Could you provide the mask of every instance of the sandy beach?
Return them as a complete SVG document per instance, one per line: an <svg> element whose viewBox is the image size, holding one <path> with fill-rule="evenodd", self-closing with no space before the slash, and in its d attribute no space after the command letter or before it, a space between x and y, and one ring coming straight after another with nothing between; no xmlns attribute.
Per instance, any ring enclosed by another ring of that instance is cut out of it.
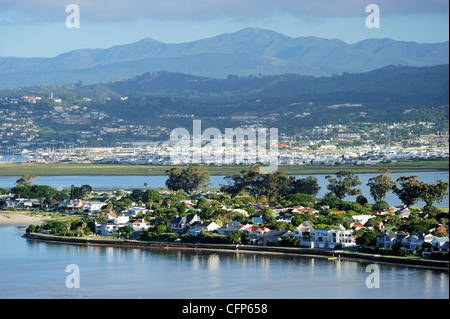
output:
<svg viewBox="0 0 450 319"><path fill-rule="evenodd" d="M9 213L1 213L0 211L0 225L41 225L44 221L42 217L36 216L32 216L23 214Z"/></svg>

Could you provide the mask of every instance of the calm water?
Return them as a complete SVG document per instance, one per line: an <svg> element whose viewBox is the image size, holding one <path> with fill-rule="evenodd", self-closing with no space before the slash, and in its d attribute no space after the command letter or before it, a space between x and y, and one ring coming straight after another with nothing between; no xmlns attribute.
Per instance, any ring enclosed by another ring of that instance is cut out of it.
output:
<svg viewBox="0 0 450 319"><path fill-rule="evenodd" d="M90 185L95 189L102 190L129 189L144 188L144 183L147 183L149 188L155 188L164 187L168 176L39 176L35 184L48 185L57 188L70 188L71 185L80 186L84 184ZM440 179L447 182L449 181L449 172L425 172L403 173L393 173L389 175L394 181L401 176L406 176L417 175L419 180L426 183L434 183ZM366 185L369 179L379 174L359 174L359 178L362 183L360 187L365 197L371 202L374 202ZM7 189L13 187L19 176L12 176L8 177L0 177L0 187ZM328 182L324 175L315 175L318 179L319 185L321 189L317 197L321 197L328 192L327 188ZM210 187L217 188L222 184L228 184L223 176L210 176ZM390 192L385 199L389 204L394 206L402 204L396 195ZM441 203L436 203L436 207L449 207L449 199L448 197ZM345 198L354 202L356 196ZM296 175L297 178L303 178L310 175ZM416 206L423 206L425 203L419 202Z"/></svg>
<svg viewBox="0 0 450 319"><path fill-rule="evenodd" d="M223 253L152 249L144 250L134 249L76 246L29 241L21 237L24 231L15 226L0 227L0 299L78 298L115 299L236 299L240 298L255 299L323 299L344 298L367 299L424 299L449 299L449 272L387 265L380 264L380 287L371 289L366 287L366 278L370 273L365 271L369 263L349 261L330 261L318 258L261 255L248 253ZM80 288L67 289L65 281L68 275L65 268L71 264L76 264L80 271Z"/></svg>

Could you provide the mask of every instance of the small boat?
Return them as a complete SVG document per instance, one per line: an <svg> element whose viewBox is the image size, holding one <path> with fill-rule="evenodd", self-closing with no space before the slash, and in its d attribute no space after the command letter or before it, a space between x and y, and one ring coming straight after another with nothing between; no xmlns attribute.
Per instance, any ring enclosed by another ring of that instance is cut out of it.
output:
<svg viewBox="0 0 450 319"><path fill-rule="evenodd" d="M335 260L339 258L336 257L332 257L328 258L328 260Z"/></svg>

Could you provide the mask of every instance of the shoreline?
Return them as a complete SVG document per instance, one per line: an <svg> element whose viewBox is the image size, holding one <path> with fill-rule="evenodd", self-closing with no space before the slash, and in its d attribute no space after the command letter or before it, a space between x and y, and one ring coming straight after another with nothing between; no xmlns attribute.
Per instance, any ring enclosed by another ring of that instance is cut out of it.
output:
<svg viewBox="0 0 450 319"><path fill-rule="evenodd" d="M163 249L185 249L201 251L213 251L241 253L273 254L282 255L312 258L337 258L337 260L343 260L363 262L372 262L409 267L414 267L445 271L449 271L449 263L444 261L436 261L421 259L408 259L401 257L382 255L377 255L363 254L341 251L329 251L306 248L296 248L274 247L246 245L230 245L208 244L184 243L172 243L150 242L127 240L116 240L85 238L63 237L58 237L42 234L24 234L23 237L29 240L74 245L129 248L146 249L152 248Z"/></svg>
<svg viewBox="0 0 450 319"><path fill-rule="evenodd" d="M88 164L84 163L72 164L50 163L37 164L31 163L10 162L0 163L0 176L19 176L25 174L29 174L39 176L71 176L75 175L98 176L118 176L122 175L139 176L147 176L166 175L165 171L175 167L184 167L173 165L134 165L112 164ZM388 167L392 173L426 172L449 171L448 160L438 160L434 161L401 162L393 163L386 163L382 165L371 165L357 166L353 165L343 166L311 165L281 165L277 168L289 175L310 175L333 174L343 169L353 171L357 174L363 174L378 173L379 167ZM236 165L231 165L227 166L208 166L208 170L211 176L224 176L237 174L244 169L248 169L248 166Z"/></svg>
<svg viewBox="0 0 450 319"><path fill-rule="evenodd" d="M35 225L39 225L44 224L45 220L44 216L32 216L28 214L16 213L12 213L10 212L6 213L0 212L0 226L16 225L20 226L24 225L28 226L32 224Z"/></svg>

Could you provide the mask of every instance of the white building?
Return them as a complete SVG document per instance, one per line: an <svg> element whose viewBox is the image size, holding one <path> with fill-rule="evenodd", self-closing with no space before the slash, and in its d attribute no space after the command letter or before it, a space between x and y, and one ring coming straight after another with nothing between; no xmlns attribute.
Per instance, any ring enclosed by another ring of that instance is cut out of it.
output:
<svg viewBox="0 0 450 319"><path fill-rule="evenodd" d="M211 231L213 231L221 227L214 222L195 222L193 223L192 223L188 232L189 235L193 235L195 236L199 234L202 230Z"/></svg>
<svg viewBox="0 0 450 319"><path fill-rule="evenodd" d="M339 230L325 229L322 228L318 229L314 229L310 231L311 248L329 248L334 249L336 246L341 245L344 247L349 246L354 246L355 242L353 236L353 230Z"/></svg>
<svg viewBox="0 0 450 319"><path fill-rule="evenodd" d="M133 231L138 232L140 232L145 231L150 228L150 222L148 222L143 219L139 219L133 222L129 224L133 229Z"/></svg>
<svg viewBox="0 0 450 319"><path fill-rule="evenodd" d="M149 212L145 207L141 207L135 206L137 207L133 207L128 210L128 216L132 217L136 217L139 213L145 214Z"/></svg>

